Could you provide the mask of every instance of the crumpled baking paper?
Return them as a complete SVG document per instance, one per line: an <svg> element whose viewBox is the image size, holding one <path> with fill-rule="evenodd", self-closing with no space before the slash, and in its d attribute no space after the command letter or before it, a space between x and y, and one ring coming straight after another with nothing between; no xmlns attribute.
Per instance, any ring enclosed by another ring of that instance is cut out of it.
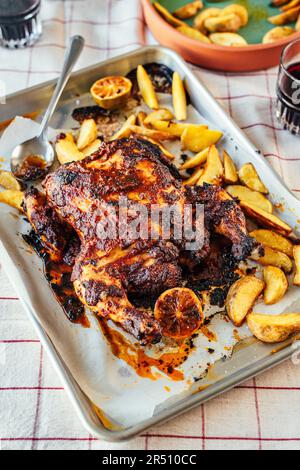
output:
<svg viewBox="0 0 300 470"><path fill-rule="evenodd" d="M41 261L25 243L20 234L28 232L30 226L20 217L16 217L16 212L5 204L0 204L0 238L3 243L1 247L1 258L4 262L4 267L21 298L25 299L26 303L35 314L52 341L67 367L85 394L113 423L126 428L141 422L152 416L157 408L163 408L170 399L174 401L188 391L195 378L201 377L207 370L208 364L213 365L216 361L229 357L238 340L235 327L224 319L223 313L214 315L208 327L217 336L217 341L210 341L201 333L194 341L195 347L184 364L178 368L184 372L185 380L174 382L166 376L153 380L138 376L132 368L112 354L110 347L103 336L98 323L93 314L87 312L91 325L87 330L80 325L73 324L67 319L55 298L44 276ZM17 117L4 132L0 142L0 155L6 160L1 164L3 169L9 169L9 160L12 148L26 139L37 134L38 124L28 119ZM282 313L299 299L299 290L292 288L282 301L274 306L257 305L254 310L267 313ZM205 122L197 112L189 105L188 122ZM234 152L233 143L225 136L222 143L229 153ZM239 338L246 338L251 334L245 326L237 330ZM160 96L161 106L170 106L170 97ZM178 154L178 146L171 143L167 145L169 149ZM49 130L49 139L54 138L58 131ZM13 260L14 269L8 261L8 257ZM208 308L208 314L211 315L212 310ZM150 354L155 353L151 349Z"/></svg>

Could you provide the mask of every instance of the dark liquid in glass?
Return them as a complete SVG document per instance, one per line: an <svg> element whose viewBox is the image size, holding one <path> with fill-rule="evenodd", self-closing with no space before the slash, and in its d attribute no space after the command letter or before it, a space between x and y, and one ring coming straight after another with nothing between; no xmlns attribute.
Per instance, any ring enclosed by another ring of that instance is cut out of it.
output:
<svg viewBox="0 0 300 470"><path fill-rule="evenodd" d="M17 48L29 46L34 44L41 34L42 28L39 16L41 0L0 0L0 45L10 48Z"/></svg>
<svg viewBox="0 0 300 470"><path fill-rule="evenodd" d="M284 127L294 133L300 133L300 61L290 65L287 67L288 74L282 73L279 78L277 86L277 94L278 98L277 105L277 117Z"/></svg>

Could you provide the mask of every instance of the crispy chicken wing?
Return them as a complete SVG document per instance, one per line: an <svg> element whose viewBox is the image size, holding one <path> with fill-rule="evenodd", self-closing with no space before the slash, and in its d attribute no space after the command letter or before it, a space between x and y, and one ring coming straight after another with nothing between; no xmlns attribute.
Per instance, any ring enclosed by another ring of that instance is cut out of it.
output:
<svg viewBox="0 0 300 470"><path fill-rule="evenodd" d="M50 207L47 201L46 196L34 188L32 188L26 192L26 196L24 202L24 209L33 228L50 255L53 261L57 262L61 261L63 257L63 253L70 235L70 228L62 221L54 208Z"/></svg>
<svg viewBox="0 0 300 470"><path fill-rule="evenodd" d="M196 186L190 189L190 199L195 200L205 206L205 212L206 226L210 232L213 231L228 238L232 244L232 256L238 261L243 260L250 255L253 250L257 245L254 239L248 235L245 216L239 206L222 187L205 184L202 186Z"/></svg>

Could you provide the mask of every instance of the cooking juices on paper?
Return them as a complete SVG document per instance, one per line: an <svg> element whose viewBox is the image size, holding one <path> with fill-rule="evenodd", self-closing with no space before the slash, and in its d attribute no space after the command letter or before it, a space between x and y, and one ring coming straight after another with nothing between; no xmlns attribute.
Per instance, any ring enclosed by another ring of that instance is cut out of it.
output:
<svg viewBox="0 0 300 470"><path fill-rule="evenodd" d="M279 121L285 128L294 134L300 135L300 40L297 40L287 46L282 53L277 88L277 105L276 114Z"/></svg>

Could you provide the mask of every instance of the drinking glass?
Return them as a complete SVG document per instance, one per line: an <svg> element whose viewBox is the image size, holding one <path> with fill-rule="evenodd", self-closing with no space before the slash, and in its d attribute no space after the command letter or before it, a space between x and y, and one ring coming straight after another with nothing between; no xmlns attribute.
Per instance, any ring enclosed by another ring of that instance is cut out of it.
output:
<svg viewBox="0 0 300 470"><path fill-rule="evenodd" d="M277 86L277 99L276 114L277 118L284 128L295 134L300 135L300 39L299 39L292 42L284 48L281 56L278 79Z"/></svg>
<svg viewBox="0 0 300 470"><path fill-rule="evenodd" d="M9 48L15 49L33 45L41 35L42 27L39 12L40 14L41 0L0 0L0 45Z"/></svg>

